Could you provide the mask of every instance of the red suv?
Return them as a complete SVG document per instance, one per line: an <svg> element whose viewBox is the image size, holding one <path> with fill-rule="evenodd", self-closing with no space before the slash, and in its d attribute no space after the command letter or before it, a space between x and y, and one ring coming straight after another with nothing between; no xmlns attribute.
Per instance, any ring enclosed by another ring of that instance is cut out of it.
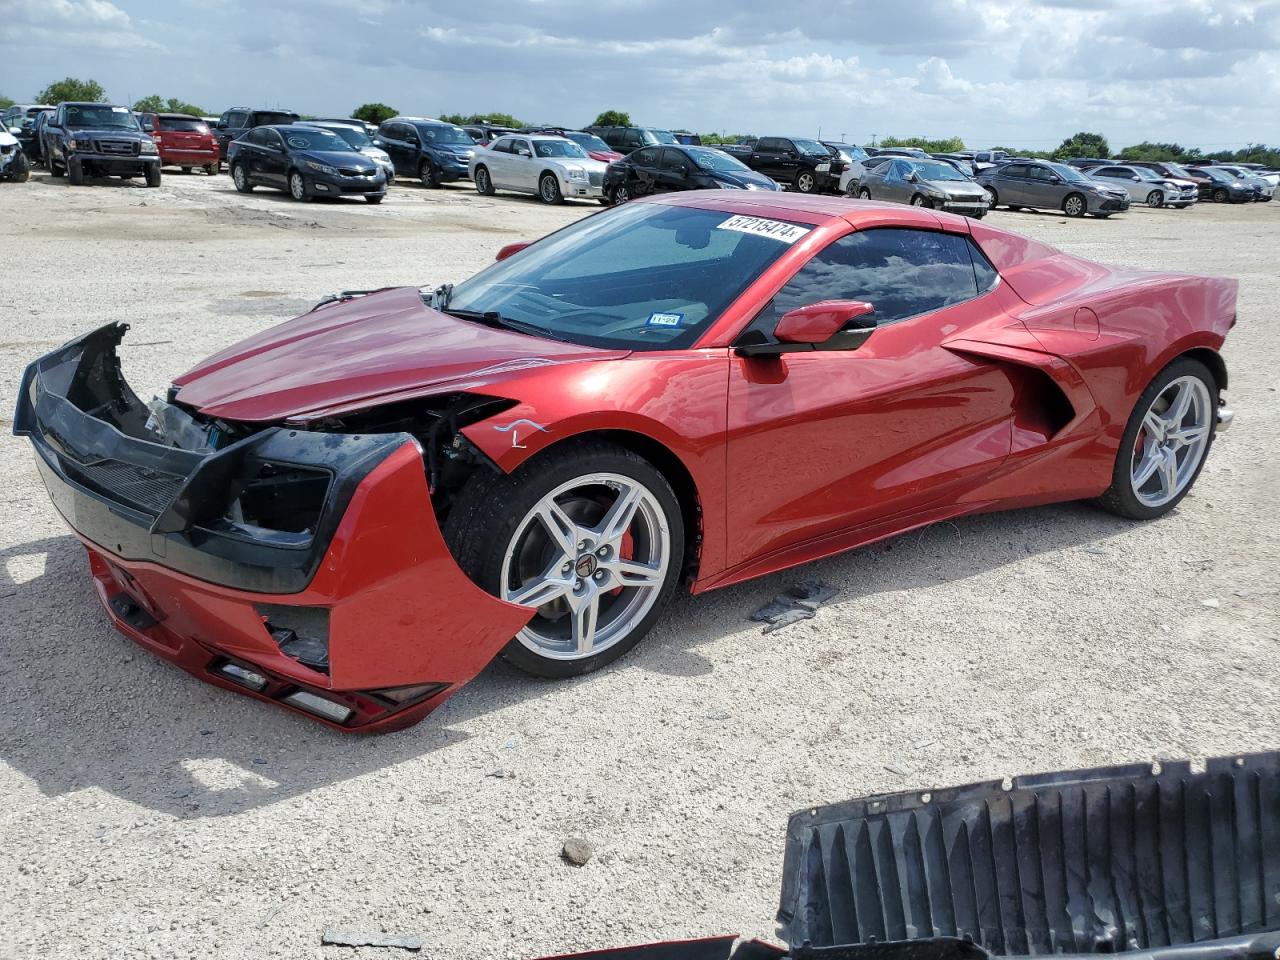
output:
<svg viewBox="0 0 1280 960"><path fill-rule="evenodd" d="M138 119L144 130L151 135L158 148L162 165L179 166L184 173L189 173L193 167L203 167L208 175L216 175L220 169L220 161L218 141L204 120L190 115L174 113L148 114L138 114Z"/></svg>

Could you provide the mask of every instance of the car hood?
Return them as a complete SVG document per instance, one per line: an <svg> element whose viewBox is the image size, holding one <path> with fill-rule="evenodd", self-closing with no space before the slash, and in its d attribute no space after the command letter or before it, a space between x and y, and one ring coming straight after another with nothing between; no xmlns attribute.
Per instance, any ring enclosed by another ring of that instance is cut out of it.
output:
<svg viewBox="0 0 1280 960"><path fill-rule="evenodd" d="M341 151L315 151L307 150L296 155L300 158L336 167L353 167L371 171L376 169L376 164L367 156L362 153L356 153Z"/></svg>
<svg viewBox="0 0 1280 960"><path fill-rule="evenodd" d="M610 163L617 160L623 159L623 154L612 151L600 151L588 151L588 155L592 159L606 163Z"/></svg>
<svg viewBox="0 0 1280 960"><path fill-rule="evenodd" d="M747 171L735 172L706 171L707 175L719 182L730 184L745 188L749 186L758 189L764 189L773 190L777 189L776 183L770 178L761 174Z"/></svg>
<svg viewBox="0 0 1280 960"><path fill-rule="evenodd" d="M921 182L923 186L951 197L969 197L981 194L983 190L979 184L970 182L942 181L935 181L930 180Z"/></svg>
<svg viewBox="0 0 1280 960"><path fill-rule="evenodd" d="M540 162L564 171L575 170L581 170L589 172L598 172L603 173L609 165L603 162L586 157L562 157L558 158L538 158Z"/></svg>
<svg viewBox="0 0 1280 960"><path fill-rule="evenodd" d="M478 389L528 369L562 363L627 357L628 351L607 350L543 339L451 317L426 307L417 288L395 288L326 305L262 332L212 356L175 380L178 401L213 417L250 422L274 422L337 409L373 405L380 401L445 391Z"/></svg>
<svg viewBox="0 0 1280 960"><path fill-rule="evenodd" d="M66 127L68 135L75 137L92 138L130 138L139 139L143 138L150 139L150 135L141 130L124 129L118 128Z"/></svg>

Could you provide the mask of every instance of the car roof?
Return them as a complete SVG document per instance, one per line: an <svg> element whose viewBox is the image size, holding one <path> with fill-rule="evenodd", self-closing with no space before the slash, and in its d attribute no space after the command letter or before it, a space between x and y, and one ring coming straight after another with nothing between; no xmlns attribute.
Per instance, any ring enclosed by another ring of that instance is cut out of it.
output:
<svg viewBox="0 0 1280 960"><path fill-rule="evenodd" d="M263 112L297 114L297 112L286 108L250 107L236 106L228 108L222 112L248 112L261 113Z"/></svg>
<svg viewBox="0 0 1280 960"><path fill-rule="evenodd" d="M184 119L203 120L203 118L195 115L182 113L160 113L156 115L163 119Z"/></svg>
<svg viewBox="0 0 1280 960"><path fill-rule="evenodd" d="M843 220L858 228L880 225L896 225L937 230L940 224L957 232L968 233L968 222L965 217L908 205L858 200L832 195L773 192L705 190L670 193L648 196L632 202L691 207L766 218L770 217L807 223L816 226L836 220Z"/></svg>

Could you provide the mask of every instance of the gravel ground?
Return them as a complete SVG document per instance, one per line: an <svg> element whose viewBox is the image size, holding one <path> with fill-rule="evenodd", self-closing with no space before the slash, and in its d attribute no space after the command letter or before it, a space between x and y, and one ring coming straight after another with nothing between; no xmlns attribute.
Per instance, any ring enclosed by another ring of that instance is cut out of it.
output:
<svg viewBox="0 0 1280 960"><path fill-rule="evenodd" d="M785 823L793 809L859 795L1084 765L1270 749L1280 741L1272 678L1280 673L1280 495L1272 455L1280 438L1280 338L1280 204L1135 211L1107 222L999 212L991 220L1079 254L1125 265L1237 276L1241 320L1226 346L1237 425L1216 447L1194 493L1167 519L1136 526L1078 504L966 519L695 600L680 599L641 647L607 671L569 682L540 682L495 665L416 729L374 738L341 737L303 719L204 685L136 648L109 626L91 591L84 554L50 506L24 440L0 438L0 599L0 957L376 957L386 950L321 947L324 928L422 934L433 958L533 957L576 949L727 932L772 935ZM157 191L116 182L77 190L38 174L29 185L0 185L0 253L8 306L0 340L0 408L10 413L23 364L82 331L114 319L134 325L122 351L128 377L145 397L206 353L295 314L335 289L459 280L490 260L501 243L536 237L597 208L587 203L548 209L532 199L398 185L380 208L350 201L298 205L277 194L235 195L228 178L171 175ZM801 575L825 578L840 592L814 619L765 636L746 616ZM559 851L571 835L589 840L597 852L583 868L562 862Z"/></svg>

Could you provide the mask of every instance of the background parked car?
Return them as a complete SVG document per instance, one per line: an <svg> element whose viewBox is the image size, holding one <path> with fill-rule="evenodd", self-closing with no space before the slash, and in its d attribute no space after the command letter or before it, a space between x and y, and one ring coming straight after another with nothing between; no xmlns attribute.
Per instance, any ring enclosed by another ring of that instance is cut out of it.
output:
<svg viewBox="0 0 1280 960"><path fill-rule="evenodd" d="M394 165L386 151L374 144L366 129L367 125L357 120L332 119L304 121L303 125L314 126L334 132L360 153L370 158L382 168L388 185L392 184L395 178Z"/></svg>
<svg viewBox="0 0 1280 960"><path fill-rule="evenodd" d="M29 162L33 165L44 165L43 140L43 131L54 112L54 108L38 111L33 120L30 135L30 141L29 145L24 142L23 146ZM20 136L18 141L23 142Z"/></svg>
<svg viewBox="0 0 1280 960"><path fill-rule="evenodd" d="M838 192L849 197L855 197L862 177L868 172L883 164L890 162L894 158L890 156L872 156L868 155L854 162L841 176L838 186Z"/></svg>
<svg viewBox="0 0 1280 960"><path fill-rule="evenodd" d="M28 161L34 160L39 154L39 148L35 130L35 122L42 113L53 112L54 106L42 104L22 104L9 107L0 116L0 129L6 130L15 137L21 146Z"/></svg>
<svg viewBox="0 0 1280 960"><path fill-rule="evenodd" d="M489 196L499 189L534 194L547 204L561 204L566 197L604 199L603 183L606 165L590 158L582 148L572 141L562 137L539 135L514 134L497 140L486 150L476 151L470 162L470 175L479 194Z"/></svg>
<svg viewBox="0 0 1280 960"><path fill-rule="evenodd" d="M635 197L658 193L702 189L740 189L777 191L781 187L771 179L750 169L739 160L720 151L709 147L676 145L645 147L609 165L604 177L604 194L611 202L620 203Z"/></svg>
<svg viewBox="0 0 1280 960"><path fill-rule="evenodd" d="M780 183L792 186L800 193L817 193L829 175L833 158L827 147L813 139L766 136L758 139L753 151L749 156L741 158L746 165Z"/></svg>
<svg viewBox="0 0 1280 960"><path fill-rule="evenodd" d="M701 146L703 142L699 134L677 132L672 134L680 144L685 145Z"/></svg>
<svg viewBox="0 0 1280 960"><path fill-rule="evenodd" d="M473 142L482 146L487 146L501 137L517 132L512 127L486 123L464 125L463 129L471 138Z"/></svg>
<svg viewBox="0 0 1280 960"><path fill-rule="evenodd" d="M632 126L599 126L593 125L582 128L587 132L594 134L602 139L610 148L624 155L643 147L656 144L674 144L678 142L672 132L655 128Z"/></svg>
<svg viewBox="0 0 1280 960"><path fill-rule="evenodd" d="M0 127L0 180L15 182L24 182L30 179L30 163L18 139L5 127Z"/></svg>
<svg viewBox="0 0 1280 960"><path fill-rule="evenodd" d="M161 162L157 146L151 137L142 130L133 112L126 106L92 102L62 102L43 126L41 147L51 174L56 177L67 175L69 183L80 186L87 177L112 175L127 178L144 176L148 187L158 187L161 181Z"/></svg>
<svg viewBox="0 0 1280 960"><path fill-rule="evenodd" d="M750 155L753 151L757 142L757 138L746 138L734 143L722 143L717 148L738 158L742 159Z"/></svg>
<svg viewBox="0 0 1280 960"><path fill-rule="evenodd" d="M1134 166L1109 164L1086 169L1085 174L1106 184L1126 190L1132 201L1144 203L1149 207L1171 206L1181 208L1192 202L1189 191L1185 198L1183 190L1147 168Z"/></svg>
<svg viewBox="0 0 1280 960"><path fill-rule="evenodd" d="M1276 188L1276 175L1267 176L1249 168L1238 165L1224 164L1219 164L1214 167L1234 176L1245 183L1257 189L1257 199L1263 202L1269 202L1272 198Z"/></svg>
<svg viewBox="0 0 1280 960"><path fill-rule="evenodd" d="M1196 182L1200 199L1221 203L1234 202L1249 202L1257 199L1257 191L1253 186L1226 172L1212 167L1187 166L1186 170L1187 176Z"/></svg>
<svg viewBox="0 0 1280 960"><path fill-rule="evenodd" d="M292 124L255 127L231 143L228 162L234 185L242 193L251 192L255 186L263 186L288 192L296 201L308 201L318 197L335 197L348 194L362 196L370 203L380 203L385 196L386 180L382 167L372 159L360 153L335 132L314 126Z"/></svg>
<svg viewBox="0 0 1280 960"><path fill-rule="evenodd" d="M610 163L622 158L623 154L611 149L604 141L594 134L585 131L545 126L527 128L519 132L528 133L561 136L571 140L583 148L591 158L605 163Z"/></svg>
<svg viewBox="0 0 1280 960"><path fill-rule="evenodd" d="M214 132L219 144L220 158L225 161L228 157L228 144L250 129L265 125L281 125L290 124L300 119L299 115L291 111L275 109L256 109L237 107L223 112L214 125Z"/></svg>
<svg viewBox="0 0 1280 960"><path fill-rule="evenodd" d="M1086 213L1102 218L1129 209L1130 201L1127 190L1097 181L1070 165L1045 161L1014 161L980 171L975 180L988 192L991 209L1001 202L1014 211L1022 208L1059 209L1068 217L1083 217Z"/></svg>
<svg viewBox="0 0 1280 960"><path fill-rule="evenodd" d="M136 115L143 130L151 136L158 148L162 165L180 167L184 173L188 173L195 167L202 167L208 175L216 175L220 169L220 150L218 141L205 121L192 115L169 113L157 114L141 113Z"/></svg>
<svg viewBox="0 0 1280 960"><path fill-rule="evenodd" d="M983 188L949 164L935 160L909 160L905 158L895 157L863 175L857 194L862 199L885 200L968 215L980 220L986 214L988 207L987 195Z"/></svg>
<svg viewBox="0 0 1280 960"><path fill-rule="evenodd" d="M477 150L477 146L465 129L456 125L426 118L396 117L381 124L373 144L390 156L395 172L398 176L419 178L424 186L439 187L444 183L469 178L469 162Z"/></svg>
<svg viewBox="0 0 1280 960"><path fill-rule="evenodd" d="M838 192L840 183L845 172L857 161L853 151L865 155L864 151L849 144L830 141L820 141L830 152L832 159L831 168L825 176L820 179L820 190L824 192Z"/></svg>

